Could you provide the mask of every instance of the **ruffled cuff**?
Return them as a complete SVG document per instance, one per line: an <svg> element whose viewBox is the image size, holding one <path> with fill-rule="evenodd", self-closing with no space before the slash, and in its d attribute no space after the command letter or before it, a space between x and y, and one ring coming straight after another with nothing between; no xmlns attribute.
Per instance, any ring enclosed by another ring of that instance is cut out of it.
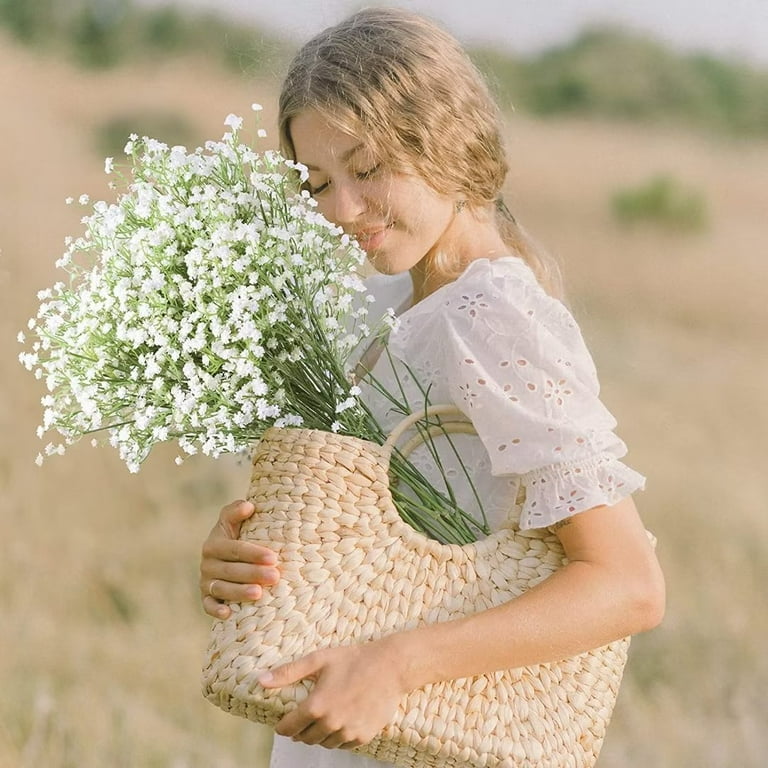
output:
<svg viewBox="0 0 768 768"><path fill-rule="evenodd" d="M636 491L645 488L645 478L610 454L603 454L590 460L550 465L523 475L520 482L527 492L520 519L520 529L543 528L585 510L602 505L612 505Z"/></svg>

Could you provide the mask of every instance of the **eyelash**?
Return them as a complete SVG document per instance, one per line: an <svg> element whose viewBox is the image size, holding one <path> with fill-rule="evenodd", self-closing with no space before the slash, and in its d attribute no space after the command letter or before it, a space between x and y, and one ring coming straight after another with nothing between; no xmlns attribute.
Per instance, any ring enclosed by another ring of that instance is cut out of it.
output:
<svg viewBox="0 0 768 768"><path fill-rule="evenodd" d="M327 182L316 188L313 187L308 183L305 184L305 189L309 192L312 197L314 197L326 190L330 183L331 182Z"/></svg>
<svg viewBox="0 0 768 768"><path fill-rule="evenodd" d="M358 180L363 181L369 179L377 173L380 169L380 165L376 164L365 171L355 173L354 175ZM330 181L329 181L315 188L307 183L305 187L313 197L323 193L330 186Z"/></svg>
<svg viewBox="0 0 768 768"><path fill-rule="evenodd" d="M360 180L367 180L378 172L380 168L380 164L375 164L365 171L359 172L354 175Z"/></svg>

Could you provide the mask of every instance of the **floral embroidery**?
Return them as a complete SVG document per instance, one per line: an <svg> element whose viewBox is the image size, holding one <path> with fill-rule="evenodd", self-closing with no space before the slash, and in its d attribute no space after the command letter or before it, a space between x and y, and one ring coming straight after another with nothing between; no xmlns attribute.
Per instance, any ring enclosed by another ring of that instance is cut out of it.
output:
<svg viewBox="0 0 768 768"><path fill-rule="evenodd" d="M572 513L578 509L577 504L584 501L585 497L584 495L579 496L579 490L574 489L565 497L558 494L558 499L562 503L554 506L555 511L565 511Z"/></svg>
<svg viewBox="0 0 768 768"><path fill-rule="evenodd" d="M424 387L428 386L442 377L442 371L434 359L428 356L424 356L416 361L413 367L418 380Z"/></svg>
<svg viewBox="0 0 768 768"><path fill-rule="evenodd" d="M476 293L473 298L467 295L462 295L461 298L464 302L456 307L457 309L462 311L466 310L468 315L473 318L477 316L478 312L478 309L487 309L488 305L485 301L481 301L484 297L484 293Z"/></svg>
<svg viewBox="0 0 768 768"><path fill-rule="evenodd" d="M470 416L481 439L465 435L451 437L487 510L509 508L510 495L521 485L527 490L519 521L521 528L543 528L595 505L612 504L643 486L643 478L618 460L625 448L605 423L591 360L566 310L553 311L551 300L539 291L518 260L502 259L489 266L480 261L450 287L445 286L445 302L431 305L445 321L424 323L418 311L403 319L413 321L406 339L399 332L397 356L406 361L416 378L403 383L411 406L424 403L424 394L417 385L428 387L431 403L453 402ZM471 498L468 479L457 468L449 441L437 441L443 475L425 447L414 451L414 457L436 483L444 483L447 476L460 499ZM539 322L554 343L542 349L537 340ZM391 406L382 402L382 410Z"/></svg>
<svg viewBox="0 0 768 768"><path fill-rule="evenodd" d="M459 391L461 392L463 400L468 404L470 408L475 405L475 401L477 397L477 393L473 392L469 383L467 383L459 386Z"/></svg>
<svg viewBox="0 0 768 768"><path fill-rule="evenodd" d="M624 482L619 480L611 474L607 477L605 482L600 482L598 488L611 496L626 484Z"/></svg>
<svg viewBox="0 0 768 768"><path fill-rule="evenodd" d="M503 386L503 392L506 393L507 399L513 402L519 402L519 398L512 394L508 393L514 389L511 384L507 384Z"/></svg>
<svg viewBox="0 0 768 768"><path fill-rule="evenodd" d="M546 379L546 388L548 391L543 395L544 399L552 399L561 407L564 403L564 398L573 394L572 390L565 388L567 381L563 379L558 380L556 384L552 379Z"/></svg>

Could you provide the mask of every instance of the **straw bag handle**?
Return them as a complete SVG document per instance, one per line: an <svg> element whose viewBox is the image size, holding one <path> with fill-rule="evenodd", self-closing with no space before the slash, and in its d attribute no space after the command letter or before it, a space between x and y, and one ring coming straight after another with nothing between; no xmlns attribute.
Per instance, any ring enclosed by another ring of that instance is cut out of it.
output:
<svg viewBox="0 0 768 768"><path fill-rule="evenodd" d="M414 425L423 420L435 416L442 417L440 423L427 427L425 431L421 431L405 443L398 451L405 458L428 437L430 438L446 434L463 434L476 435L477 433L472 423L460 409L453 404L431 405L423 411L410 414L402 419L391 432L383 446L391 450L394 449L396 443L405 432Z"/></svg>

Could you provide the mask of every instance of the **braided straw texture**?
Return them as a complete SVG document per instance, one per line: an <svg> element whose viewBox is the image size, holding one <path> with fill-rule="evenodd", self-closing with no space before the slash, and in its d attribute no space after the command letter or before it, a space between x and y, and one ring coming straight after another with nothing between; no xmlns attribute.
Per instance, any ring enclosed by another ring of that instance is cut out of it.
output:
<svg viewBox="0 0 768 768"><path fill-rule="evenodd" d="M283 578L256 603L234 604L231 618L214 623L203 676L204 696L225 711L272 726L309 694L310 681L267 691L257 683L257 674L321 648L370 641L396 631L463 616L506 602L544 579L564 563L564 553L555 535L506 528L475 544L445 546L416 532L399 518L389 491L389 447L323 431L273 428L266 432L256 449L249 497L257 510L240 535L277 551ZM581 768L595 763L618 692L629 641L625 639L568 660L435 684L411 692L402 700L394 720L374 740L356 751L380 760L412 768Z"/></svg>

